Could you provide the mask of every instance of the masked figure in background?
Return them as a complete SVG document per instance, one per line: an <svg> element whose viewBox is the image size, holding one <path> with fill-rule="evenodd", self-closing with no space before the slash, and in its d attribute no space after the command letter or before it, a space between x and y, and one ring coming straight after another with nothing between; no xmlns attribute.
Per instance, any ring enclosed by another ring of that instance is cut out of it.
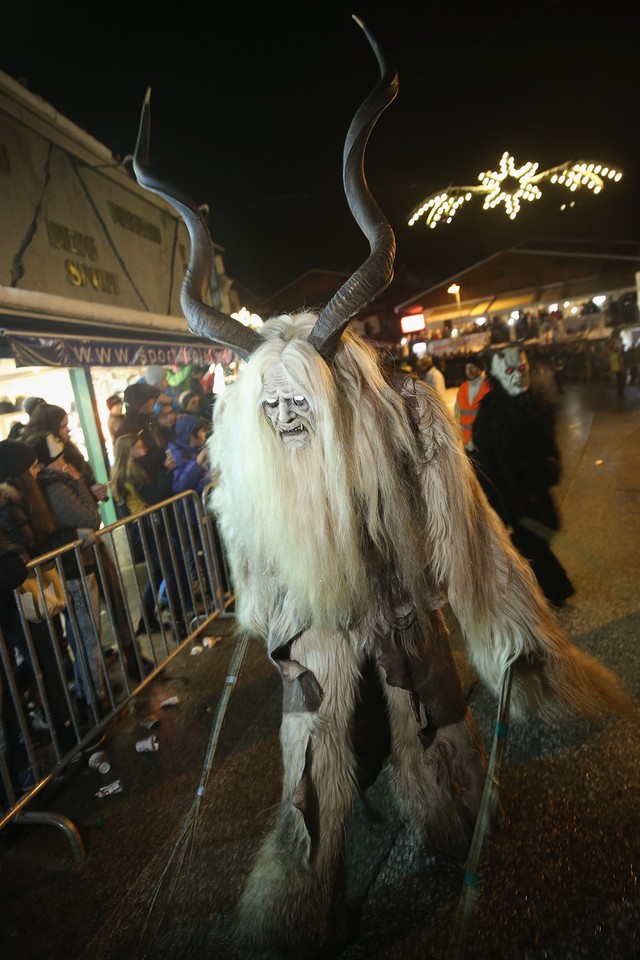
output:
<svg viewBox="0 0 640 960"><path fill-rule="evenodd" d="M383 691L390 734L388 742L400 812L427 846L451 849L464 856L479 807L486 759L459 681L441 608L447 600L461 625L475 667L492 692L498 692L505 669L513 663L512 717L521 719L529 709L552 723L573 713L595 714L627 704L618 681L606 668L571 645L553 618L528 565L518 554L477 483L454 420L435 393L410 374L388 379L375 349L345 328L352 316L384 290L392 278L395 235L369 191L363 168L364 149L375 121L397 92L397 77L368 31L358 18L378 59L382 77L352 121L344 149L344 184L351 211L370 242L371 254L320 313L276 316L256 332L204 303L212 264L212 244L198 208L187 196L153 176L148 165L149 95L145 103L134 164L139 183L167 199L182 215L191 235L191 257L180 300L192 331L233 349L248 362L239 377L217 403L209 449L216 486L211 498L233 572L238 627L262 639L283 680L283 794L273 827L259 851L237 910L238 933L250 946L307 957L340 944L345 932L343 873L344 829L357 793L380 769L364 763L383 738L363 721L362 711L373 690Z"/></svg>
<svg viewBox="0 0 640 960"><path fill-rule="evenodd" d="M575 591L566 571L551 549L550 540L561 524L552 491L561 477L561 456L556 440L556 411L554 385L551 378L545 379L542 370L533 377L521 343L491 349L487 361L491 390L482 399L473 427L477 475L490 502L509 530L513 544L529 562L545 596L554 605L561 606Z"/></svg>

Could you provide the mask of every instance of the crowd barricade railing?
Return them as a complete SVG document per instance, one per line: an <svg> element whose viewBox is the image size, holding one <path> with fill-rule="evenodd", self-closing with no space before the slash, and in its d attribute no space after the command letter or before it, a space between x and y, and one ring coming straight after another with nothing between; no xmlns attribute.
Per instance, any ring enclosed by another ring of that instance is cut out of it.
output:
<svg viewBox="0 0 640 960"><path fill-rule="evenodd" d="M226 565L213 518L206 513L205 498L189 490L96 531L95 543L87 546L80 539L31 561L27 566L39 581L42 602L42 571L54 563L60 577L67 602L64 612L52 616L48 610L42 623L28 621L19 600L19 588L14 592L15 606L5 605L0 622L0 829L11 822L47 823L66 832L77 860L85 855L76 827L58 813L29 812L25 808L48 784L98 744L107 724L185 645L195 643L217 618L231 616L234 598L230 590Z"/></svg>
<svg viewBox="0 0 640 960"><path fill-rule="evenodd" d="M215 583L222 616L232 616L234 611L235 594L233 588L226 555L212 510L210 508L210 500L214 487L214 483L209 483L202 492L201 497L202 514L204 518L208 541L209 553L212 563L212 578Z"/></svg>

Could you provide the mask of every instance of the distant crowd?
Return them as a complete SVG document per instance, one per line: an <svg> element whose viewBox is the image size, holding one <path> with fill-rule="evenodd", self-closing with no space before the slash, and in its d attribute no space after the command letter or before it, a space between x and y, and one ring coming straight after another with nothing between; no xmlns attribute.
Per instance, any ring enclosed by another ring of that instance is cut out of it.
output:
<svg viewBox="0 0 640 960"><path fill-rule="evenodd" d="M564 380L579 381L610 382L620 389L622 379L625 384L635 385L639 383L640 345L625 349L620 341L603 340L599 341L581 341L569 344L558 343L548 344L527 344L526 351L531 365L544 364L552 369L561 388ZM442 373L447 388L459 386L464 381L466 359L470 351L463 350L431 356L426 354L422 357L412 356L395 361L421 376L425 371L425 363L433 366Z"/></svg>

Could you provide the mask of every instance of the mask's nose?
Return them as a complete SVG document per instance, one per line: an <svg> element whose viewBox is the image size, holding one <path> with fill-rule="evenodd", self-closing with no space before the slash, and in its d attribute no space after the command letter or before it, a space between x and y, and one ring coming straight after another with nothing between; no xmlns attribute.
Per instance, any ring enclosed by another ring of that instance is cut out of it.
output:
<svg viewBox="0 0 640 960"><path fill-rule="evenodd" d="M295 419L296 414L293 405L293 401L289 398L280 398L279 403L279 420L283 423L289 423Z"/></svg>

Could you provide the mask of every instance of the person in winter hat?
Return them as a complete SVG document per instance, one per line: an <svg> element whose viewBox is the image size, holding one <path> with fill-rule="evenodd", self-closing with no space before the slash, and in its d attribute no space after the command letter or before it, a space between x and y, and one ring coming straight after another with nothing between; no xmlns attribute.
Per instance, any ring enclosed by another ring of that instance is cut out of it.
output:
<svg viewBox="0 0 640 960"><path fill-rule="evenodd" d="M27 397L23 402L22 407L25 413L30 417L34 414L33 413L37 406L47 403L43 398L39 397Z"/></svg>
<svg viewBox="0 0 640 960"><path fill-rule="evenodd" d="M116 431L115 442L122 436L142 434L147 453L146 469L154 478L166 469L173 470L173 460L167 457L167 444L157 426L154 414L154 406L163 393L157 388L144 383L133 383L124 390L125 414Z"/></svg>
<svg viewBox="0 0 640 960"><path fill-rule="evenodd" d="M199 417L191 414L185 414L177 418L174 433L174 439L169 443L176 465L173 475L173 493L177 494L189 490L194 490L200 495L209 480L209 472L206 458L206 450L205 445L207 434L205 425Z"/></svg>
<svg viewBox="0 0 640 960"><path fill-rule="evenodd" d="M186 413L198 415L201 413L201 395L195 391L191 390L185 390L179 394L177 408L178 414Z"/></svg>
<svg viewBox="0 0 640 960"><path fill-rule="evenodd" d="M150 415L154 404L162 392L158 387L141 382L128 385L124 391L125 417L134 414L143 414Z"/></svg>
<svg viewBox="0 0 640 960"><path fill-rule="evenodd" d="M0 442L0 483L10 482L24 475L34 464L37 472L37 457L32 448L20 441L7 439Z"/></svg>
<svg viewBox="0 0 640 960"><path fill-rule="evenodd" d="M146 368L143 376L143 380L146 384L157 388L161 391L166 391L168 384L167 380L168 374L167 369L157 365L151 365Z"/></svg>
<svg viewBox="0 0 640 960"><path fill-rule="evenodd" d="M37 407L46 403L45 399L38 397L27 397L22 402L21 408L27 415L30 418ZM15 421L12 424L8 434L8 439L17 440L23 439L27 424L21 421Z"/></svg>

